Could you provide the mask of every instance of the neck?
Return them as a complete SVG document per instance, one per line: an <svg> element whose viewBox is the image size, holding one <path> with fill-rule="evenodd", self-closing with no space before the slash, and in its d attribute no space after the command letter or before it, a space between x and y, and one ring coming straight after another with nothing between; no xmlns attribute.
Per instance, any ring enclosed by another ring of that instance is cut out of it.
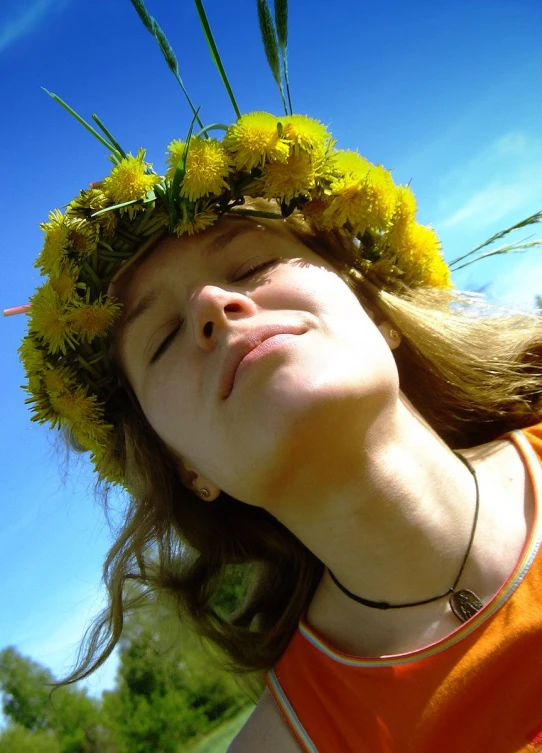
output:
<svg viewBox="0 0 542 753"><path fill-rule="evenodd" d="M292 470L274 489L268 510L290 529L322 562L349 591L374 601L397 603L421 601L452 586L469 541L475 505L475 489L470 471L428 426L404 398L395 411L357 437L344 431L344 418L326 434L344 439L343 444L322 442L322 447L311 446L313 460L306 469L299 463L300 455L292 454ZM524 463L511 441L497 441L461 452L476 470L480 489L480 514L473 545L457 588L471 588L487 603L509 577L520 555L532 523L533 507L532 487L526 479ZM340 591L326 569L307 610L307 621L339 650L359 656L378 656L416 650L447 635L459 626L447 599L411 608L384 611L360 605ZM318 436L314 431L300 438L300 444Z"/></svg>
<svg viewBox="0 0 542 753"><path fill-rule="evenodd" d="M357 445L349 434L344 444L334 446L335 454L322 463L311 462L309 469L299 468L285 487L289 490L271 512L288 528L326 565L349 591L376 602L403 603L421 601L444 591L453 584L468 545L474 512L475 490L472 475L464 465L404 401L400 401L394 415L388 415L373 424Z"/></svg>

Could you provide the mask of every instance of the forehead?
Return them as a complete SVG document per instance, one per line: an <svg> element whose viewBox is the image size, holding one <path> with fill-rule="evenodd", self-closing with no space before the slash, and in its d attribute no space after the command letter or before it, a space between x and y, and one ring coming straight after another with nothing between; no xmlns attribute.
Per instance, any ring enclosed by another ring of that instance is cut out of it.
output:
<svg viewBox="0 0 542 753"><path fill-rule="evenodd" d="M242 217L225 217L211 229L192 236L168 236L146 252L142 257L128 267L109 288L108 294L113 296L126 306L133 297L137 296L141 287L147 287L149 280L161 274L163 270L168 268L172 261L187 268L195 262L210 263L225 246L248 233L259 232L281 232L272 225L282 225L282 222L269 221L265 223Z"/></svg>

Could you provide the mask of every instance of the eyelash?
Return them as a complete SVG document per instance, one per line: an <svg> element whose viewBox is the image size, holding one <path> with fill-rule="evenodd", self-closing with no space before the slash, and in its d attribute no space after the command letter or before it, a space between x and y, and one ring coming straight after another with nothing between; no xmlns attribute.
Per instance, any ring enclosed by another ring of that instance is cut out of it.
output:
<svg viewBox="0 0 542 753"><path fill-rule="evenodd" d="M276 260L268 260L250 268L249 270L240 277L236 278L234 282L242 281L248 278L267 267L268 267L276 263Z"/></svg>
<svg viewBox="0 0 542 753"><path fill-rule="evenodd" d="M150 359L150 363L153 364L160 358L167 349L172 341L179 331L183 322L179 322L170 333L166 336ZM240 277L237 277L233 282L238 282L247 279L266 268L276 263L276 260L268 260L250 268L249 270Z"/></svg>
<svg viewBox="0 0 542 753"><path fill-rule="evenodd" d="M179 322L169 334L165 338L158 347L150 359L150 363L153 364L156 362L167 349L170 343L178 333L182 325L182 322Z"/></svg>

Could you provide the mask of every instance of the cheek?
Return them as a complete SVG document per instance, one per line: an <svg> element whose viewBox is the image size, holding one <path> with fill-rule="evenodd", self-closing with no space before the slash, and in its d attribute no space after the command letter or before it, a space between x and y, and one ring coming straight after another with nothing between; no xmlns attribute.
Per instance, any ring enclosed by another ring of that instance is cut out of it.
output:
<svg viewBox="0 0 542 753"><path fill-rule="evenodd" d="M154 374L145 389L141 399L141 406L147 419L160 438L175 451L179 451L183 441L183 437L188 437L193 429L194 420L193 411L195 401L191 395L189 377L180 370L176 371L164 369Z"/></svg>
<svg viewBox="0 0 542 753"><path fill-rule="evenodd" d="M308 306L319 315L324 323L328 322L333 329L346 327L358 329L362 327L371 326L372 322L353 292L334 270L319 266L311 266L299 280L298 289L300 297L302 296Z"/></svg>
<svg viewBox="0 0 542 753"><path fill-rule="evenodd" d="M335 312L347 305L349 311L356 308L360 308L360 304L346 284L333 269L326 267L322 261L299 259L292 259L289 264L278 268L277 273L268 289L272 296L266 303L273 301L273 307L306 310L313 314L318 315ZM262 288L262 295L266 296L266 288Z"/></svg>

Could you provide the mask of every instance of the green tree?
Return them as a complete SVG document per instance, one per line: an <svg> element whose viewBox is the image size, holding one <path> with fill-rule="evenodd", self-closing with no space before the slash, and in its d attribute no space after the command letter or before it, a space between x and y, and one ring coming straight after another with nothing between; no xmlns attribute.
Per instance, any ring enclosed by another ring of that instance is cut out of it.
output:
<svg viewBox="0 0 542 753"><path fill-rule="evenodd" d="M109 726L118 730L117 744L124 753L143 753L159 750L163 753L177 753L181 744L203 734L221 721L245 706L249 701L232 677L220 669L209 654L202 649L200 642L190 631L182 627L170 604L149 596L144 605L128 615L120 644L120 662L116 691L104 694L104 711L111 721Z"/></svg>
<svg viewBox="0 0 542 753"><path fill-rule="evenodd" d="M13 725L2 736L2 745L7 746L6 739L14 738L9 744L15 749L17 745L23 750L27 740L32 740L33 749L57 751L52 741L58 744L59 753L106 753L112 749L109 743L109 734L100 721L101 706L99 702L89 697L85 691L71 687L60 687L51 694L53 679L51 672L34 661L19 654L15 648L9 647L0 652L0 691L2 695L2 709Z"/></svg>
<svg viewBox="0 0 542 753"><path fill-rule="evenodd" d="M120 660L116 688L103 694L101 702L89 697L86 692L73 686L51 689L54 679L49 670L10 647L0 652L0 690L3 711L10 723L0 735L0 753L179 753L187 741L193 742L251 703L233 676L220 668L218 658L204 648L199 638L181 624L171 604L164 599L146 595L140 588L132 594L141 597L142 606L128 613L119 646ZM219 614L226 615L236 608L245 591L243 572L234 573L222 591L215 606Z"/></svg>
<svg viewBox="0 0 542 753"><path fill-rule="evenodd" d="M18 725L12 724L0 732L0 753L62 753L62 747L56 736L50 732L42 730L32 731Z"/></svg>
<svg viewBox="0 0 542 753"><path fill-rule="evenodd" d="M30 731L43 730L49 728L50 714L49 696L53 679L49 671L32 660L22 657L12 646L3 650L0 654L0 689L2 693L2 708L5 715L22 727Z"/></svg>

